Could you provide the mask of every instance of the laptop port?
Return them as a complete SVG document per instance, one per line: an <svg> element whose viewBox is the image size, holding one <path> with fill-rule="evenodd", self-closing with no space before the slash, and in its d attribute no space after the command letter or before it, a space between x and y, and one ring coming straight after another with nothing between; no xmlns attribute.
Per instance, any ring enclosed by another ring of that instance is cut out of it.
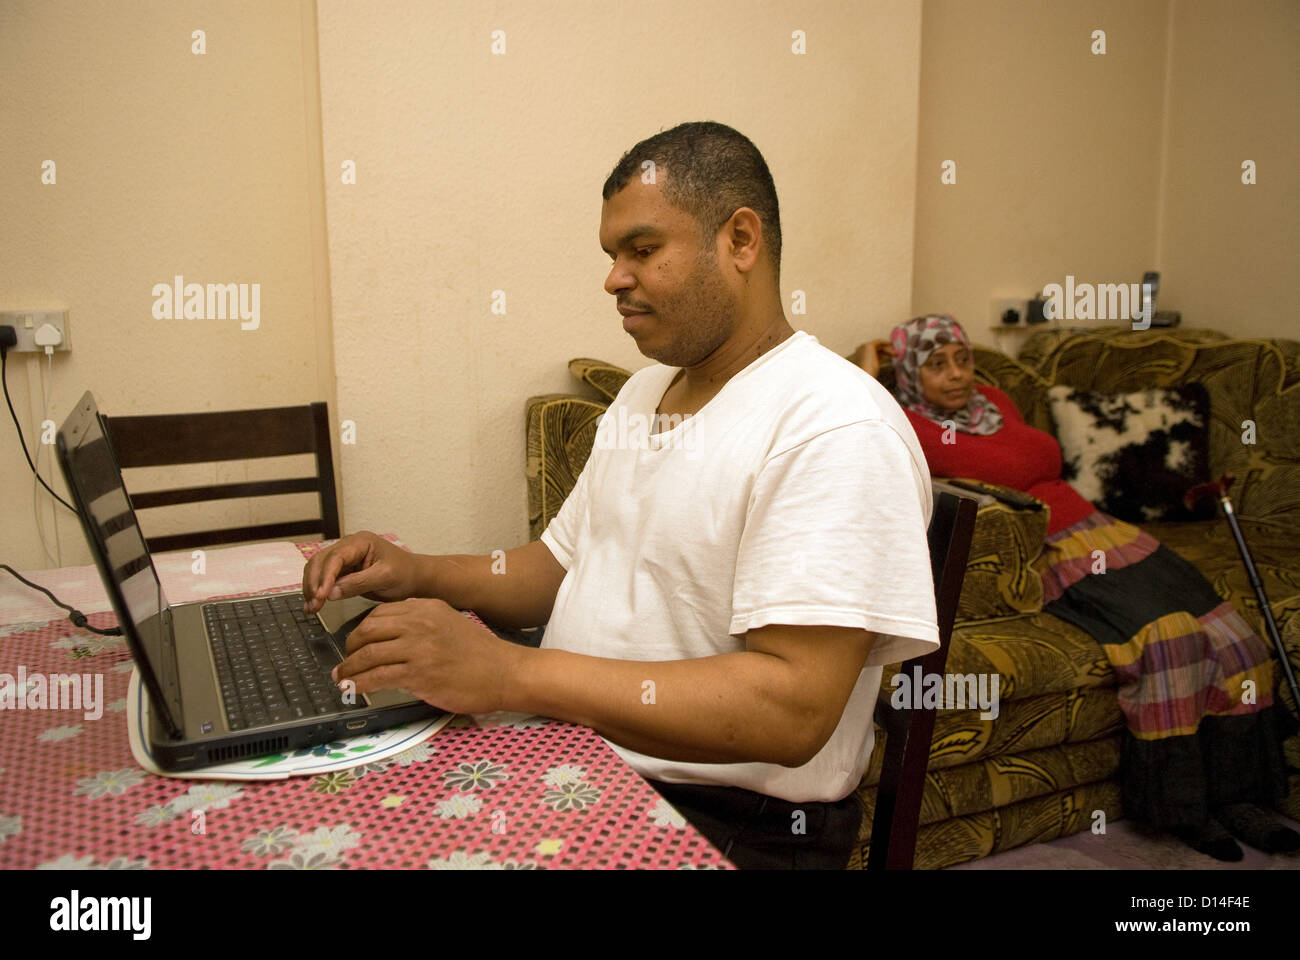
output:
<svg viewBox="0 0 1300 960"><path fill-rule="evenodd" d="M367 720L354 720L346 722L346 729L351 730L358 730L363 728L367 725Z"/></svg>

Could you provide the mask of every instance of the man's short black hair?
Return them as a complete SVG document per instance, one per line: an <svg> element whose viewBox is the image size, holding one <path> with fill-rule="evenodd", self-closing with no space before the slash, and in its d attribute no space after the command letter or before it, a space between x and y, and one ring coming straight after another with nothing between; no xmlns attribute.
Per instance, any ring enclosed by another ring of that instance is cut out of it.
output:
<svg viewBox="0 0 1300 960"><path fill-rule="evenodd" d="M643 162L649 160L665 172L664 195L669 202L698 220L707 246L713 243L718 230L739 207L750 207L761 220L763 237L779 282L781 235L778 202L774 182L761 153L748 138L728 126L714 122L688 122L659 133L638 143L622 157L603 185L602 196L606 201L624 188L633 176L643 176Z"/></svg>

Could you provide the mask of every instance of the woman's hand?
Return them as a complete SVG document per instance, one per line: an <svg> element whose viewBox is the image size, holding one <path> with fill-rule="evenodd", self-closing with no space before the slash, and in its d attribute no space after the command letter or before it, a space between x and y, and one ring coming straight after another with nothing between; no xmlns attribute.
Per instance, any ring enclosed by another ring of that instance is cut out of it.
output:
<svg viewBox="0 0 1300 960"><path fill-rule="evenodd" d="M874 378L878 378L881 365L886 361L892 362L894 358L893 348L889 341L878 339L859 345L852 356L852 361Z"/></svg>

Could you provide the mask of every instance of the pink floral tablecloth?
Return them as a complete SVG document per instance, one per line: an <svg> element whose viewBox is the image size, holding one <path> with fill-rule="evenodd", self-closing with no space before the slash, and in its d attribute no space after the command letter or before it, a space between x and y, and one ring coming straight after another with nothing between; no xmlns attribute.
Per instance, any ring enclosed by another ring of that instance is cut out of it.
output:
<svg viewBox="0 0 1300 960"><path fill-rule="evenodd" d="M147 774L134 763L127 737L126 694L132 663L123 638L94 635L64 620L0 624L0 674L10 677L77 673L103 676L102 718L88 720L82 710L0 709L0 868L79 869L228 868L312 869L365 868L493 869L602 868L732 869L731 864L589 728L538 717L490 727L460 716L430 740L389 759L337 773L270 782L181 780ZM117 624L111 611L89 615L91 624L102 629ZM322 545L302 544L306 558Z"/></svg>

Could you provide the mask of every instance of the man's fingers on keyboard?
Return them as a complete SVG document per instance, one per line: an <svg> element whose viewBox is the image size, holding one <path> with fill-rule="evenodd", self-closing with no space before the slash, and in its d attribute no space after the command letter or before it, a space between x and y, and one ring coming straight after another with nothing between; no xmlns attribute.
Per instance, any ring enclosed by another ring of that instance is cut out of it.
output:
<svg viewBox="0 0 1300 960"><path fill-rule="evenodd" d="M336 587L336 582L343 565L343 557L338 553L333 553L326 560L317 585L316 594L317 599L334 599L331 594Z"/></svg>
<svg viewBox="0 0 1300 960"><path fill-rule="evenodd" d="M401 606L401 604L381 604L373 609L348 635L345 647L345 654L350 655L365 646L378 641L395 639L401 636L404 632L401 626L382 614L385 608Z"/></svg>
<svg viewBox="0 0 1300 960"><path fill-rule="evenodd" d="M303 578L304 592L306 596L314 595L328 550L318 552L306 561Z"/></svg>
<svg viewBox="0 0 1300 960"><path fill-rule="evenodd" d="M336 600L360 595L374 588L374 581L377 569L373 566L340 577L335 581L329 599Z"/></svg>
<svg viewBox="0 0 1300 960"><path fill-rule="evenodd" d="M335 579L342 562L340 557L331 550L312 558L304 578L304 602L310 613L320 608L327 596L328 592L333 589Z"/></svg>

